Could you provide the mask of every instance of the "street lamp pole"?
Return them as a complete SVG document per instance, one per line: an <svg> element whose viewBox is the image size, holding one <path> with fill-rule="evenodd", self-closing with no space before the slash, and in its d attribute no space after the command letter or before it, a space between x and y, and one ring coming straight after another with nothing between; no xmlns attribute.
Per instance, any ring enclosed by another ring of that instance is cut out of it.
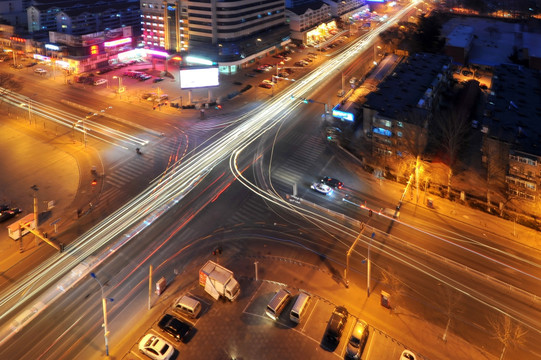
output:
<svg viewBox="0 0 541 360"><path fill-rule="evenodd" d="M103 286L97 277L95 273L91 272L90 276L96 280L100 286L102 295L102 305L104 321L103 325L104 329L104 336L105 342L106 356L109 356L108 338L109 334L107 318L107 311L106 304L107 300L113 301L113 299L111 298L106 298L104 294L104 290Z"/></svg>
<svg viewBox="0 0 541 360"><path fill-rule="evenodd" d="M342 69L338 68L336 70L341 72L341 90L343 94L345 93L344 88L344 74Z"/></svg>

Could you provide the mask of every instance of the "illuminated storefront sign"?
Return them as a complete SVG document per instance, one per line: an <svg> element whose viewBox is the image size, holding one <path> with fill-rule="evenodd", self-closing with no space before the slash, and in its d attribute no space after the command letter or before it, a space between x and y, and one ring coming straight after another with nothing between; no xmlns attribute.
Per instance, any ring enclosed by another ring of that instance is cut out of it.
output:
<svg viewBox="0 0 541 360"><path fill-rule="evenodd" d="M56 51L60 51L60 47L56 45L50 44L45 44L45 48L48 50Z"/></svg>
<svg viewBox="0 0 541 360"><path fill-rule="evenodd" d="M95 55L99 54L99 50L98 45L92 45L89 50L91 55Z"/></svg>
<svg viewBox="0 0 541 360"><path fill-rule="evenodd" d="M127 38L119 39L112 41L108 41L104 43L104 46L107 47L112 47L126 44L130 44L132 42L132 38L130 37Z"/></svg>
<svg viewBox="0 0 541 360"><path fill-rule="evenodd" d="M193 56L187 56L186 58L186 62L190 64L195 64L206 65L211 66L216 64L211 61L211 60L206 59Z"/></svg>
<svg viewBox="0 0 541 360"><path fill-rule="evenodd" d="M333 109L332 113L333 117L335 117L345 121L354 121L354 115L351 113Z"/></svg>

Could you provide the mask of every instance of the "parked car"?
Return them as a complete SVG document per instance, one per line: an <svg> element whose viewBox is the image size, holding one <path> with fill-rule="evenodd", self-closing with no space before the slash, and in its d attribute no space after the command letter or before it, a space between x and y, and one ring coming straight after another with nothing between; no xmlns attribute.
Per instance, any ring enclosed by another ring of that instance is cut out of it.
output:
<svg viewBox="0 0 541 360"><path fill-rule="evenodd" d="M282 61L287 62L291 60L291 57L286 57L282 59L284 60Z"/></svg>
<svg viewBox="0 0 541 360"><path fill-rule="evenodd" d="M346 357L354 360L360 359L362 353L366 344L367 339L369 334L368 325L363 320L358 320L354 328L349 341L346 348Z"/></svg>
<svg viewBox="0 0 541 360"><path fill-rule="evenodd" d="M273 86L271 84L265 83L260 83L259 86L260 87L268 89L271 89Z"/></svg>
<svg viewBox="0 0 541 360"><path fill-rule="evenodd" d="M313 59L309 57L307 57L302 60L309 63L313 62Z"/></svg>
<svg viewBox="0 0 541 360"><path fill-rule="evenodd" d="M147 74L143 74L138 77L139 81L144 81L148 80L152 78L152 76Z"/></svg>
<svg viewBox="0 0 541 360"><path fill-rule="evenodd" d="M406 349L406 350L403 351L400 357L400 360L416 360L416 358L414 354L410 351Z"/></svg>
<svg viewBox="0 0 541 360"><path fill-rule="evenodd" d="M14 209L5 210L1 211L0 214L0 222L3 222L8 220L14 217L18 214L22 212L22 210L17 208L12 208Z"/></svg>
<svg viewBox="0 0 541 360"><path fill-rule="evenodd" d="M467 70L463 70L462 73L462 75L467 76L469 76L473 74L471 71Z"/></svg>
<svg viewBox="0 0 541 360"><path fill-rule="evenodd" d="M47 70L41 68L38 68L34 69L34 72L38 74L42 75L47 73Z"/></svg>
<svg viewBox="0 0 541 360"><path fill-rule="evenodd" d="M163 331L174 337L176 341L181 341L181 339L185 337L191 330L191 326L172 315L167 314L162 317L158 323L158 327Z"/></svg>
<svg viewBox="0 0 541 360"><path fill-rule="evenodd" d="M316 191L325 195L332 193L332 191L333 191L331 187L325 184L316 182L311 185L311 188Z"/></svg>
<svg viewBox="0 0 541 360"><path fill-rule="evenodd" d="M153 83L157 83L162 81L165 79L160 77L159 77L154 79L153 78Z"/></svg>
<svg viewBox="0 0 541 360"><path fill-rule="evenodd" d="M339 306L334 309L330 319L328 323L325 335L328 341L338 344L339 342L348 319L348 312L346 308L342 306Z"/></svg>
<svg viewBox="0 0 541 360"><path fill-rule="evenodd" d="M169 360L174 353L174 347L169 343L163 339L159 337L152 334L146 334L142 339L139 344L139 351L152 359L157 360Z"/></svg>
<svg viewBox="0 0 541 360"><path fill-rule="evenodd" d="M97 86L107 83L107 79L99 78L98 79L94 79L93 84L95 86Z"/></svg>
<svg viewBox="0 0 541 360"><path fill-rule="evenodd" d="M341 189L343 186L343 182L337 179L328 177L323 177L320 182L323 184L324 184L331 187Z"/></svg>

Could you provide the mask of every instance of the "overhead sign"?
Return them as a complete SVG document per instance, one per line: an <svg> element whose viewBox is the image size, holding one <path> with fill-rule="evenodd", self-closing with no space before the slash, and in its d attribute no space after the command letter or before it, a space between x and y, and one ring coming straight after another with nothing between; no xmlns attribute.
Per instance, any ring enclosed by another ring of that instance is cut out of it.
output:
<svg viewBox="0 0 541 360"><path fill-rule="evenodd" d="M335 117L340 119L344 121L354 121L354 115L351 113L333 109L332 114Z"/></svg>

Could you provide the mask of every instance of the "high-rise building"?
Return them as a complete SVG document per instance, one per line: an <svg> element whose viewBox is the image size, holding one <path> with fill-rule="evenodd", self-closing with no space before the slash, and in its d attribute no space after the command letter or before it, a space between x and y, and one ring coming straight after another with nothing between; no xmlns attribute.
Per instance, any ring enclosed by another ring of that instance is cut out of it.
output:
<svg viewBox="0 0 541 360"><path fill-rule="evenodd" d="M187 51L192 55L199 56L218 62L229 71L235 71L236 67L252 60L268 51L280 46L285 42L289 41L289 28L286 23L285 12L285 0L264 1L260 0L190 0L186 1L178 0L161 1L157 0L141 0L143 42L145 47L163 49L171 53L176 52Z"/></svg>

